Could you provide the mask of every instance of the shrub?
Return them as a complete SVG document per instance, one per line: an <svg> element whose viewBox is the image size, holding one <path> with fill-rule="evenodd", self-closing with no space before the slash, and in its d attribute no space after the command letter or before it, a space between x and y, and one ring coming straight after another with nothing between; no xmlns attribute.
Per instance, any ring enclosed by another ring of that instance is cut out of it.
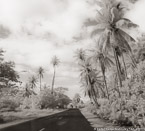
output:
<svg viewBox="0 0 145 131"><path fill-rule="evenodd" d="M0 107L0 111L17 111L15 110L19 107L19 103L18 105L14 100L6 99L5 99L1 100L0 104L1 102Z"/></svg>
<svg viewBox="0 0 145 131"><path fill-rule="evenodd" d="M121 98L119 98L118 94L116 90L117 89L113 89L109 92L110 96L110 100L106 99L98 99L98 102L100 106L99 109L96 109L96 112L99 117L105 119L107 119L119 125L124 126L144 127L145 127L145 66L144 68L145 62L142 62L138 64L137 67L134 71L131 78L123 82L123 87L120 88L120 90Z"/></svg>
<svg viewBox="0 0 145 131"><path fill-rule="evenodd" d="M53 93L52 95L50 90L45 90L45 92L44 90L40 96L39 103L38 101L38 106L42 109L50 108L54 108L58 107L59 108L63 108L67 106L70 102L69 96L68 98L66 95L65 95L61 93L55 92L54 91L54 95Z"/></svg>

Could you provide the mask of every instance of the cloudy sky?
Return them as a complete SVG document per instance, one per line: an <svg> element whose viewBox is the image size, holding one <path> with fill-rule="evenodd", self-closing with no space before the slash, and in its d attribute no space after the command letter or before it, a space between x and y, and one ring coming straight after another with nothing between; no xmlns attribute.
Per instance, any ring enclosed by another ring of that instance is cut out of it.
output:
<svg viewBox="0 0 145 131"><path fill-rule="evenodd" d="M95 16L95 12L96 6L91 2L94 0L0 0L0 38L0 47L6 51L5 56L6 61L15 61L16 65L16 69L19 73L23 81L27 82L29 74L34 74L41 65L45 70L45 75L43 82L51 86L52 74L53 72L51 63L51 59L55 54L60 59L61 63L57 69L56 82L56 86L61 86L68 87L70 91L68 92L71 98L76 92L80 92L79 75L77 64L75 60L75 53L76 49L81 48L88 48L93 43L87 36L86 39L79 42L73 39L73 38L78 36L84 31L83 26L84 21L88 18L92 18ZM142 31L145 31L145 18L144 20L145 12L145 0L141 0L134 5L133 4L131 11L127 15L131 20L140 25ZM8 29L8 31L4 31L3 27ZM28 72L21 72L25 70Z"/></svg>

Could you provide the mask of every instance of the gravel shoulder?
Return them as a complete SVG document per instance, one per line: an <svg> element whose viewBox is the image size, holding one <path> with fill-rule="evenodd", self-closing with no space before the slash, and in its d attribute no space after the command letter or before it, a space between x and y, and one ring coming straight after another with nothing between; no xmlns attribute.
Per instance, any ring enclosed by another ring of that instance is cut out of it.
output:
<svg viewBox="0 0 145 131"><path fill-rule="evenodd" d="M81 111L81 112L90 123L90 125L95 129L93 130L101 129L99 130L103 129L106 130L104 129L109 130L110 129L111 130L112 129L116 129L114 128L118 129L121 127L114 125L113 124L108 122L107 120L103 120L99 118L95 115L91 113L88 111L86 111L88 110L84 108L84 109L79 110Z"/></svg>

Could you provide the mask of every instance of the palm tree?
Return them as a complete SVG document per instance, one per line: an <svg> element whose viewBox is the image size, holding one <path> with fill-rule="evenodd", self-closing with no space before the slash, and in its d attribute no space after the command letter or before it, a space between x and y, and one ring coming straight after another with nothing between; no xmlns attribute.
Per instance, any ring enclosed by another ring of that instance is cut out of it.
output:
<svg viewBox="0 0 145 131"><path fill-rule="evenodd" d="M35 91L34 93L34 89L36 86L37 82L37 78L34 76L33 76L29 78L29 82L31 90L30 89L31 93L30 91L31 95L32 101L32 109L36 108L34 106L34 95L36 95Z"/></svg>
<svg viewBox="0 0 145 131"><path fill-rule="evenodd" d="M54 70L54 72L52 82L52 88L51 92L53 95L54 90L53 92L54 88L55 79L56 71L56 66L58 66L60 62L60 61L55 55L52 59L51 63L52 63Z"/></svg>
<svg viewBox="0 0 145 131"><path fill-rule="evenodd" d="M45 70L41 67L39 67L38 73L40 81L40 92L41 90L41 81L43 77L44 71Z"/></svg>
<svg viewBox="0 0 145 131"><path fill-rule="evenodd" d="M97 100L98 94L98 89L96 88L100 87L101 83L101 80L99 80L100 76L98 79L98 75L95 72L95 70L93 70L90 64L90 62L89 64L86 58L86 54L84 50L82 49L78 50L77 50L76 54L77 54L76 56L79 62L79 65L81 69L80 68L81 74L80 73L81 79L81 81L83 85L84 88L85 86L85 95L87 95L91 98L89 99L93 99L97 106L98 107L99 105Z"/></svg>
<svg viewBox="0 0 145 131"><path fill-rule="evenodd" d="M106 87L107 97L109 100L109 94L107 84L106 77L105 73L107 68L111 67L111 65L114 65L113 61L106 55L104 55L101 51L97 50L91 50L93 53L93 55L89 58L93 60L93 63L97 64L99 62L101 70L103 77L105 87Z"/></svg>
<svg viewBox="0 0 145 131"><path fill-rule="evenodd" d="M29 82L31 86L31 89L34 89L36 86L37 82L37 78L34 76L33 76L29 78Z"/></svg>
<svg viewBox="0 0 145 131"><path fill-rule="evenodd" d="M120 85L121 88L122 86L121 71L121 67L118 54L117 53L118 48L121 52L124 50L132 59L132 52L129 42L135 42L135 41L124 29L133 27L137 27L138 26L129 20L130 19L124 18L124 8L122 5L122 3L119 3L113 0L103 0L105 1L100 1L99 4L101 6L101 10L99 11L97 11L97 18L94 20L89 20L84 24L87 26L95 26L95 28L92 33L91 36L96 36L94 35L100 34L99 43L99 48L103 54L106 54L113 53L115 59L118 76ZM120 54L122 55L124 53Z"/></svg>

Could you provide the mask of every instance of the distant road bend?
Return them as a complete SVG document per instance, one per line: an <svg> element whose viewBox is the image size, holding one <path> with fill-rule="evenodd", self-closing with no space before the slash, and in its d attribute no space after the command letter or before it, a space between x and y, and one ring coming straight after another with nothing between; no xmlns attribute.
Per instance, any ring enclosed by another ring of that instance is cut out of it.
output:
<svg viewBox="0 0 145 131"><path fill-rule="evenodd" d="M40 118L26 122L20 124L5 128L1 129L0 131L93 131L93 129L89 124L89 123L86 119L81 113L78 109L72 109L59 113L45 117Z"/></svg>

